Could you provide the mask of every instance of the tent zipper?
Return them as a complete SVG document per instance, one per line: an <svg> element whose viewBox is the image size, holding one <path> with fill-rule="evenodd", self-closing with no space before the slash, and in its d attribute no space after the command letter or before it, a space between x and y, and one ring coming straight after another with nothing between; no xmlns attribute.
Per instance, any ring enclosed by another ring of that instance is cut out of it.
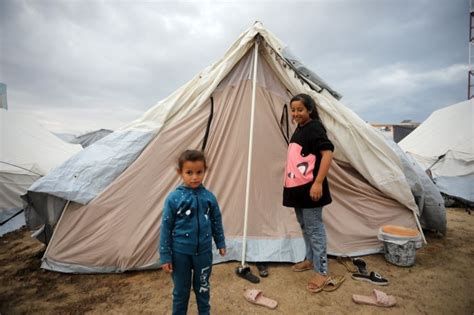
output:
<svg viewBox="0 0 474 315"><path fill-rule="evenodd" d="M200 254L199 253L199 242L200 230L199 213L199 199L196 192L192 192L195 194L197 204L196 208L196 212L197 228L197 240L196 255Z"/></svg>

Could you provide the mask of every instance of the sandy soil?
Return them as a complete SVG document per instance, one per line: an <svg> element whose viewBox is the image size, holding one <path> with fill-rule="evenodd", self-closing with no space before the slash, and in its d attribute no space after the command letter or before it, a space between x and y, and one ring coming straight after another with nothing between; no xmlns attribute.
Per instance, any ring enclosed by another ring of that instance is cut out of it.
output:
<svg viewBox="0 0 474 315"><path fill-rule="evenodd" d="M331 274L345 274L346 280L337 291L312 294L305 289L312 272L292 272L289 264L269 264L269 276L256 285L237 277L234 272L238 262L225 263L214 266L212 277L212 314L313 314L318 313L355 314L376 314L383 310L375 306L357 305L351 300L352 294L369 295L374 287L395 296L399 302L396 306L382 311L397 314L474 314L474 216L462 209L450 208L448 212L448 234L443 238L427 231L428 245L417 251L415 266L408 268L397 267L385 261L383 254L364 257L369 270L376 270L391 281L387 287L378 287L366 282L352 280L345 268L334 259L330 259ZM169 275L160 270L143 272L129 272L121 274L78 275L56 273L40 269L40 259L44 249L43 245L30 237L28 232L24 229L3 236L0 240L0 314L45 313L51 314L78 313L102 314L106 313L123 314L140 313L171 314L171 297L172 283ZM280 303L275 311L245 302L242 294L244 288L259 288L269 297L276 299ZM188 314L197 314L195 301L192 296ZM256 274L256 268L252 265L252 269Z"/></svg>

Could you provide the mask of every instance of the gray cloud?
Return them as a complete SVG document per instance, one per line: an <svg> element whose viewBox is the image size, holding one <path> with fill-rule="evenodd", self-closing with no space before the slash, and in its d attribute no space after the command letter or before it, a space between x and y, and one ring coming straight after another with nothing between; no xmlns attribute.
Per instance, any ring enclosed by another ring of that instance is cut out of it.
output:
<svg viewBox="0 0 474 315"><path fill-rule="evenodd" d="M8 84L9 109L35 113L53 131L77 132L101 128L116 128L138 117L147 109L189 80L198 72L221 57L238 35L258 20L290 47L293 53L343 95L343 102L367 121L397 122L403 119L423 120L434 110L466 99L467 77L469 15L468 0L428 0L292 1L231 2L227 1L119 2L97 1L35 1L5 0L0 3L0 81Z"/></svg>

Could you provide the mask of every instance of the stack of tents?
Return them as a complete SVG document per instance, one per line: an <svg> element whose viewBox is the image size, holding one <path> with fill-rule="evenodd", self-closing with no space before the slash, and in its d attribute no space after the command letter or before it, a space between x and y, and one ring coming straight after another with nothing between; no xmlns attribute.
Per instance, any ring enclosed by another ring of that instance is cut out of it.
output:
<svg viewBox="0 0 474 315"><path fill-rule="evenodd" d="M96 142L32 185L26 197L30 205L27 213L31 228L52 231L47 237L48 245L42 263L43 268L64 272L117 272L158 267L159 255L157 251L163 203L168 193L180 183L175 170L177 156L185 149L204 149L210 167L204 180L204 185L216 195L222 210L228 253L224 258L214 254L215 262L227 260L294 262L304 259L304 243L293 209L282 207L282 187L288 142L295 127L290 118L289 101L294 94L309 93L317 102L321 118L335 147L334 159L329 175L334 202L323 210L327 230L329 254L338 255L360 255L380 252L384 246L377 238L379 226L390 224L419 229L418 218L431 213L431 209L419 206L405 175L404 166L398 155L375 130L339 101L339 95L293 56L279 39L257 22L234 42L222 58L147 111L142 117ZM441 204L433 220L429 220L427 228L444 231L446 227L444 208Z"/></svg>

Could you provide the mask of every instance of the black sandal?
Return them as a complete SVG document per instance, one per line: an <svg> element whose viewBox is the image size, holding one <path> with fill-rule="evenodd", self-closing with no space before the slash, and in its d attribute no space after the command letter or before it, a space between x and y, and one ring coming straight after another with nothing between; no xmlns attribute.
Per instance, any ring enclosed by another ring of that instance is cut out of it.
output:
<svg viewBox="0 0 474 315"><path fill-rule="evenodd" d="M367 270L365 261L361 258L354 258L352 261L354 265L358 268L358 273L363 275L367 275L369 274Z"/></svg>
<svg viewBox="0 0 474 315"><path fill-rule="evenodd" d="M260 281L260 279L256 276L251 273L250 267L246 266L245 267L241 266L238 266L235 271L238 276L249 281L253 283L259 283Z"/></svg>
<svg viewBox="0 0 474 315"><path fill-rule="evenodd" d="M268 271L267 266L266 264L261 262L257 262L256 265L257 268L261 277L267 277L269 275Z"/></svg>
<svg viewBox="0 0 474 315"><path fill-rule="evenodd" d="M366 281L376 285L380 285L385 286L383 285L388 285L389 281L378 273L373 271L369 274L371 275L363 274L359 274L355 273L351 275L352 279Z"/></svg>

